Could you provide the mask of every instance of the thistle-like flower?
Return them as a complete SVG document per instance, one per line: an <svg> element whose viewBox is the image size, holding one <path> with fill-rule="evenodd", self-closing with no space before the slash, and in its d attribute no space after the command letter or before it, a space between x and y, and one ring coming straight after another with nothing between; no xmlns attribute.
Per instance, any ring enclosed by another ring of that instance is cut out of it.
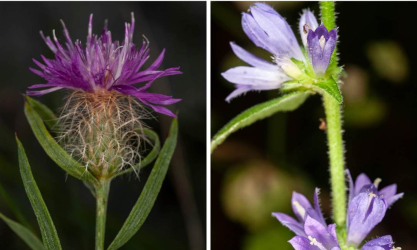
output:
<svg viewBox="0 0 417 250"><path fill-rule="evenodd" d="M299 27L301 37L307 53L303 53L303 49L299 45L293 31L285 19L270 6L263 3L256 3L249 8L249 13L242 13L242 26L244 31L256 46L260 47L268 51L272 54L273 62L269 62L255 56L233 43L230 44L237 57L253 67L242 66L230 69L222 74L225 79L235 84L237 89L230 94L226 99L226 102L246 92L255 90L259 91L277 89L282 87L283 83L294 80L311 84L315 82L315 79L324 75L329 65L336 44L337 36L337 32L335 28L329 32L323 24L319 26L312 12L306 10L301 17Z"/></svg>
<svg viewBox="0 0 417 250"><path fill-rule="evenodd" d="M397 200L403 196L404 193L396 194L396 184L390 185L379 191L377 188L381 180L377 178L373 184L370 180L364 173L358 176L354 184L349 172L348 170L349 186L350 191L347 215L347 244L357 247L359 246L373 228L382 221L389 206L393 204Z"/></svg>
<svg viewBox="0 0 417 250"><path fill-rule="evenodd" d="M92 14L89 19L87 40L84 48L79 40L73 42L64 23L62 22L66 43L62 46L53 31L53 42L50 37L46 37L41 33L42 38L55 55L55 59L48 59L42 56L43 64L34 60L41 70L29 69L34 73L45 79L48 83L29 86L28 95L39 96L62 89L71 89L70 94L58 121L60 128L59 137L66 150L73 156L77 158L95 175L110 175L125 166L130 166L140 160L140 152L139 147L143 138L142 129L143 125L142 120L149 116L144 106L149 106L156 112L170 116L176 117L171 111L160 105L168 105L181 101L170 96L146 92L156 79L165 76L181 74L178 67L164 70L158 70L164 58L165 49L149 67L142 69L149 58L149 43L146 38L138 49L133 42L133 36L135 25L133 12L131 24L125 23L125 36L123 42L113 41L106 22L101 36L92 34ZM146 83L140 87L133 86L138 83ZM46 88L40 91L32 89Z"/></svg>

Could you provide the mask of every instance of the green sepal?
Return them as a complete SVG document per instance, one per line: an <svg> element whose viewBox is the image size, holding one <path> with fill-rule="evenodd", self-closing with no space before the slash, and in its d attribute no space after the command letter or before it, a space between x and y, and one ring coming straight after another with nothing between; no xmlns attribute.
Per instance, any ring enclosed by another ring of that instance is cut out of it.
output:
<svg viewBox="0 0 417 250"><path fill-rule="evenodd" d="M60 250L61 246L59 238L53 222L43 198L34 178L23 146L16 136L16 140L18 147L18 152L19 166L21 175L25 190L29 199L38 221L44 245L47 249L56 250Z"/></svg>
<svg viewBox="0 0 417 250"><path fill-rule="evenodd" d="M341 93L339 87L338 83L332 78L330 78L323 82L319 82L315 84L316 86L326 92L331 96L340 104L343 102L343 98Z"/></svg>
<svg viewBox="0 0 417 250"><path fill-rule="evenodd" d="M32 233L29 229L18 223L17 222L10 219L1 213L0 214L0 218L18 235L31 249L36 250L44 250L46 249L42 243L36 235Z"/></svg>
<svg viewBox="0 0 417 250"><path fill-rule="evenodd" d="M287 93L282 96L277 98L254 106L246 110L234 118L228 123L219 131L215 134L211 142L211 152L226 139L231 134L258 121L268 117L278 112L292 111L298 108L307 98L310 94L310 92L304 91L296 91L298 92Z"/></svg>
<svg viewBox="0 0 417 250"><path fill-rule="evenodd" d="M130 213L123 226L107 250L114 250L120 248L133 237L140 228L148 216L156 200L164 180L173 154L176 147L178 130L177 119L174 119L170 127L170 131L157 159L139 198Z"/></svg>

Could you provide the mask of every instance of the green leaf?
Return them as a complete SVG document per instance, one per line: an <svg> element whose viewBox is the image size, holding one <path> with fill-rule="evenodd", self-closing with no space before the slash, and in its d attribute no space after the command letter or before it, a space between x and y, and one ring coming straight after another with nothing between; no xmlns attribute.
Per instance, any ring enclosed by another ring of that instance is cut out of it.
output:
<svg viewBox="0 0 417 250"><path fill-rule="evenodd" d="M338 85L336 81L332 78L331 78L324 82L320 82L313 85L315 85L319 88L326 92L332 97L340 104L343 102L343 98Z"/></svg>
<svg viewBox="0 0 417 250"><path fill-rule="evenodd" d="M140 228L149 214L153 206L158 195L165 177L173 154L176 146L178 130L177 119L174 119L171 125L170 131L168 136L155 163L152 171L138 200L131 211L123 226L111 244L108 249L111 250L118 249L124 245Z"/></svg>
<svg viewBox="0 0 417 250"><path fill-rule="evenodd" d="M37 236L33 234L30 230L18 223L8 218L0 212L0 218L18 235L31 249L36 250L45 250L45 248L42 243L37 237Z"/></svg>
<svg viewBox="0 0 417 250"><path fill-rule="evenodd" d="M25 114L34 134L38 141L41 145L50 158L60 167L65 171L72 176L81 180L88 181L99 184L96 178L66 152L56 141L50 134L46 128L40 116L27 101L25 104Z"/></svg>
<svg viewBox="0 0 417 250"><path fill-rule="evenodd" d="M41 230L42 239L45 246L49 250L61 249L59 238L51 217L33 176L23 146L16 136L16 140L18 145L18 150L19 166L21 175L26 192L36 216Z"/></svg>
<svg viewBox="0 0 417 250"><path fill-rule="evenodd" d="M211 144L211 152L219 145L231 134L242 128L246 127L252 124L257 121L268 117L278 112L295 110L297 108L304 102L309 95L309 92L303 92L299 91L286 94L278 98L256 105L250 108L243 112L233 119L220 130L213 138Z"/></svg>
<svg viewBox="0 0 417 250"><path fill-rule="evenodd" d="M153 147L150 153L142 160L137 164L131 168L126 169L119 172L113 177L116 177L133 171L137 171L146 166L150 164L158 155L160 148L160 143L158 134L157 134L153 131L149 129L143 129L143 133L150 139Z"/></svg>
<svg viewBox="0 0 417 250"><path fill-rule="evenodd" d="M48 129L53 130L53 129L58 130L57 125L57 120L58 120L54 113L45 105L32 98L28 96L26 96L27 101L32 108L33 108L35 112L37 112L45 124L48 128Z"/></svg>

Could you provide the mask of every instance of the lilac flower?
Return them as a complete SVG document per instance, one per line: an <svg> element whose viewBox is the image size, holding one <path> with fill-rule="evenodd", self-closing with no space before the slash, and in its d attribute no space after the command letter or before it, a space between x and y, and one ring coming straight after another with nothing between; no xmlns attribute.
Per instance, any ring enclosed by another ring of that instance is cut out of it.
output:
<svg viewBox="0 0 417 250"><path fill-rule="evenodd" d="M363 173L359 175L356 179L355 184L353 184L353 180L351 176L349 171L347 170L347 174L349 179L350 185L349 201L353 199L357 195L361 192L370 189L376 194L386 199L389 207L399 199L403 197L404 193L397 194L397 185L393 184L389 185L378 191L378 187L381 180L378 178L372 183L367 175Z"/></svg>
<svg viewBox="0 0 417 250"><path fill-rule="evenodd" d="M358 247L369 233L378 223L382 221L389 206L393 204L397 199L403 196L403 193L395 196L396 188L395 184L389 186L379 191L378 191L377 187L380 181L378 178L373 185L368 177L364 174L359 175L354 185L351 177L349 171L347 171L350 184L350 189L349 202L347 214L347 243L354 246Z"/></svg>
<svg viewBox="0 0 417 250"><path fill-rule="evenodd" d="M300 21L300 32L304 45L308 51L309 60L306 59L291 28L284 18L280 15L269 5L262 3L256 3L250 7L250 13L242 13L242 26L244 31L256 46L260 47L268 51L273 55L274 63L266 61L253 55L237 45L231 43L232 49L237 56L252 67L245 66L235 67L221 74L225 79L235 84L237 89L230 94L226 99L226 102L244 93L255 90L270 90L280 88L284 82L293 79L300 79L304 74L300 68L291 60L292 58L305 63L312 62L314 71L318 75L324 74L329 64L331 55L333 53L337 36L335 29L328 32L323 25L319 26L315 17L310 11L304 11Z"/></svg>
<svg viewBox="0 0 417 250"><path fill-rule="evenodd" d="M319 189L316 187L314 197L314 208L310 203L305 196L295 192L293 192L292 201L292 205L293 211L298 220L296 220L289 216L283 213L272 213L282 224L290 229L297 235L289 241L296 250L307 249L324 249L334 249L332 250L340 249L337 240L335 229L335 224L327 226L319 206L319 201L318 197Z"/></svg>
<svg viewBox="0 0 417 250"><path fill-rule="evenodd" d="M135 24L133 13L131 24L125 23L125 35L123 43L112 41L111 32L107 30L107 22L100 37L92 34L92 14L89 20L87 41L84 49L79 39L72 43L68 30L62 21L66 42L65 46L61 45L55 35L55 31L53 31L54 43L50 37L46 37L40 32L45 42L55 55L55 59L48 59L41 55L44 62L43 64L34 59L35 64L41 68L42 71L30 68L32 72L44 78L48 83L32 85L29 89L47 88L43 90L35 90L27 91L27 95L39 96L62 89L82 90L87 92L114 91L127 95L133 96L137 98L144 104L150 107L156 112L175 117L173 113L166 108L159 105L169 105L180 101L182 99L175 99L170 96L154 93L147 92L148 89L158 77L181 74L178 67L164 70L158 70L164 58L165 48L161 53L157 59L146 69L141 69L149 57L148 40L144 41L141 48L137 48L133 42L133 36ZM146 83L144 86L138 87L133 86L138 83Z"/></svg>

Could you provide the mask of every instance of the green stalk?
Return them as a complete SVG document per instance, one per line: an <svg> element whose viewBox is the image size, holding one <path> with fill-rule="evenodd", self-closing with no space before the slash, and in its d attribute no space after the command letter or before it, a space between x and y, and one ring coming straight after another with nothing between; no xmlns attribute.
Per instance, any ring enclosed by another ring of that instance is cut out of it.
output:
<svg viewBox="0 0 417 250"><path fill-rule="evenodd" d="M341 108L337 101L328 94L324 92L323 97L323 103L326 115L327 135L329 151L332 198L333 216L334 220L338 226L345 227L346 211L346 191L344 165L344 149L342 137L342 127L341 129L342 121ZM328 30L335 29L335 7L334 2L326 1L320 1L322 22ZM332 55L331 66L337 66L337 62L336 47Z"/></svg>
<svg viewBox="0 0 417 250"><path fill-rule="evenodd" d="M95 238L96 246L95 250L104 250L105 230L106 218L108 199L111 181L109 180L104 180L100 181L100 186L96 186L96 234Z"/></svg>

